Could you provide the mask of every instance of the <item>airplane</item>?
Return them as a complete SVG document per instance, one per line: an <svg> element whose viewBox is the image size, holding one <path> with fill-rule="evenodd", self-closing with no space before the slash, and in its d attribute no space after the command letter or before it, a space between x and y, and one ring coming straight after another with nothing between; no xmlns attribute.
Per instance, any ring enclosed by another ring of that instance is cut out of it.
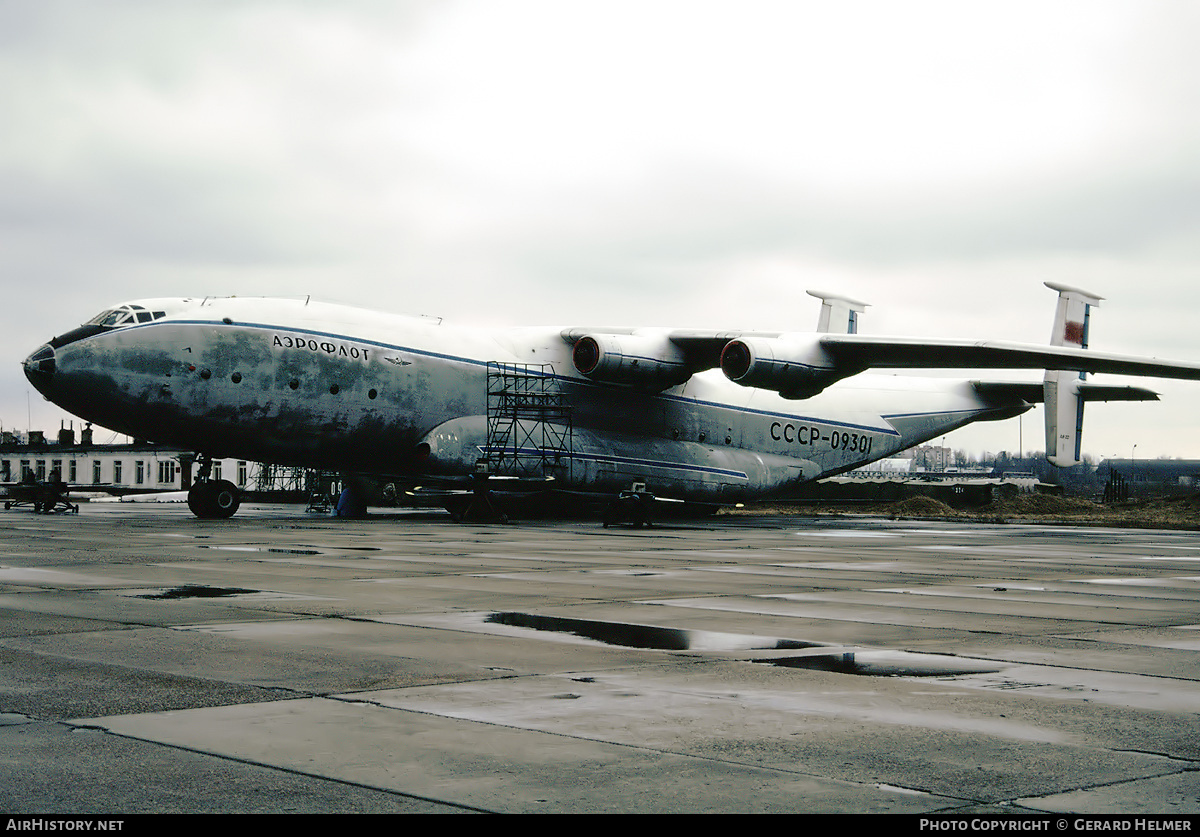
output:
<svg viewBox="0 0 1200 837"><path fill-rule="evenodd" d="M482 329L454 326L433 318L405 316L299 299L216 297L142 300L116 305L35 350L24 362L25 376L49 401L86 420L122 433L199 452L188 504L198 518L229 518L241 503L234 484L211 478L211 459L228 457L380 477L401 484L467 489L489 475L512 478L525 488L617 497L635 494L713 507L785 495L801 484L858 468L973 422L1007 419L1045 402L1047 459L1060 467L1079 463L1083 408L1087 402L1158 400L1148 388L1093 384L1090 372L1200 380L1200 364L1090 352L1090 312L1102 299L1087 291L1047 282L1059 294L1050 344L860 335L856 326L867 305L839 294L808 291L822 303L815 333L653 328L563 327ZM1044 369L1042 383L868 374L879 369Z"/></svg>

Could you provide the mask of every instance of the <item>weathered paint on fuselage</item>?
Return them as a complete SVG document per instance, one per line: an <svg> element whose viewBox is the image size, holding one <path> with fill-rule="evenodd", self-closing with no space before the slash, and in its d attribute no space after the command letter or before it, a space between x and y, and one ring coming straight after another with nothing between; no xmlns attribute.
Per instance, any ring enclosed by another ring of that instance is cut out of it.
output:
<svg viewBox="0 0 1200 837"><path fill-rule="evenodd" d="M974 421L1012 413L1018 407L985 403L966 381L859 375L804 401L788 401L771 392L740 387L715 370L698 373L684 384L659 393L589 381L576 372L561 328L490 330L455 327L429 319L392 315L302 300L224 298L199 300L150 300L139 304L167 312L160 320L105 330L56 346L53 374L29 377L49 399L82 418L127 434L221 456L391 476L470 474L486 443L486 363L548 364L572 409L573 454L550 470L558 488L614 492L640 481L659 494L700 501L731 501L785 492L799 483L860 466Z"/></svg>

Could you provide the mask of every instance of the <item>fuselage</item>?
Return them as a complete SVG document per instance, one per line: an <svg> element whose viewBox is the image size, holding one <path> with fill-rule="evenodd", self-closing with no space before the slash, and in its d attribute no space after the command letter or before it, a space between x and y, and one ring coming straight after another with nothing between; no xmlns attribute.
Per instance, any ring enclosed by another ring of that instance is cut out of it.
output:
<svg viewBox="0 0 1200 837"><path fill-rule="evenodd" d="M732 383L719 370L699 371L682 384L659 392L587 380L574 368L563 328L480 329L299 299L200 298L144 300L113 308L35 351L24 363L29 380L50 400L79 417L129 435L208 453L282 464L401 477L466 476L488 452L488 363L549 378L569 411L572 430L568 451L545 466L557 488L609 492L640 482L659 494L703 502L729 502L784 493L802 482L849 470L978 420L1011 416L1029 406L1022 403L999 404L981 397L967 381L861 374L800 402Z"/></svg>

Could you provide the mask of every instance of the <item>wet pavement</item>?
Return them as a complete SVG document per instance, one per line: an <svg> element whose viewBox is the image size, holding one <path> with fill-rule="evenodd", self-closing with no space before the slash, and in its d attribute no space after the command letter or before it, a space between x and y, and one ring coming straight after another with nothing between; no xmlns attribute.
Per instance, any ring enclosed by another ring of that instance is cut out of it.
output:
<svg viewBox="0 0 1200 837"><path fill-rule="evenodd" d="M643 529L603 529L598 523L534 521L510 526L458 524L437 513L381 514L357 522L310 516L292 507L248 506L230 521L195 521L182 505L84 504L78 516L0 515L0 809L10 813L263 812L947 812L1200 814L1200 533L1017 525L975 525L858 518L722 518Z"/></svg>

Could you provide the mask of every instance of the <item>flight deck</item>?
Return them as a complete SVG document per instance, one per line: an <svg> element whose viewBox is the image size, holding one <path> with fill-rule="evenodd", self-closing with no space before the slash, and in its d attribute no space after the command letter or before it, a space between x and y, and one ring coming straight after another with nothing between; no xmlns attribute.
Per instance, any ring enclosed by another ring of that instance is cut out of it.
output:
<svg viewBox="0 0 1200 837"><path fill-rule="evenodd" d="M519 812L1200 813L1200 532L1009 524L987 525L861 517L726 516L634 529L583 521L534 521L511 525L454 524L445 513L379 511L363 521L307 515L295 507L247 505L232 520L197 520L184 505L96 504L64 517L13 510L0 515L0 805L6 813L269 812Z"/></svg>

